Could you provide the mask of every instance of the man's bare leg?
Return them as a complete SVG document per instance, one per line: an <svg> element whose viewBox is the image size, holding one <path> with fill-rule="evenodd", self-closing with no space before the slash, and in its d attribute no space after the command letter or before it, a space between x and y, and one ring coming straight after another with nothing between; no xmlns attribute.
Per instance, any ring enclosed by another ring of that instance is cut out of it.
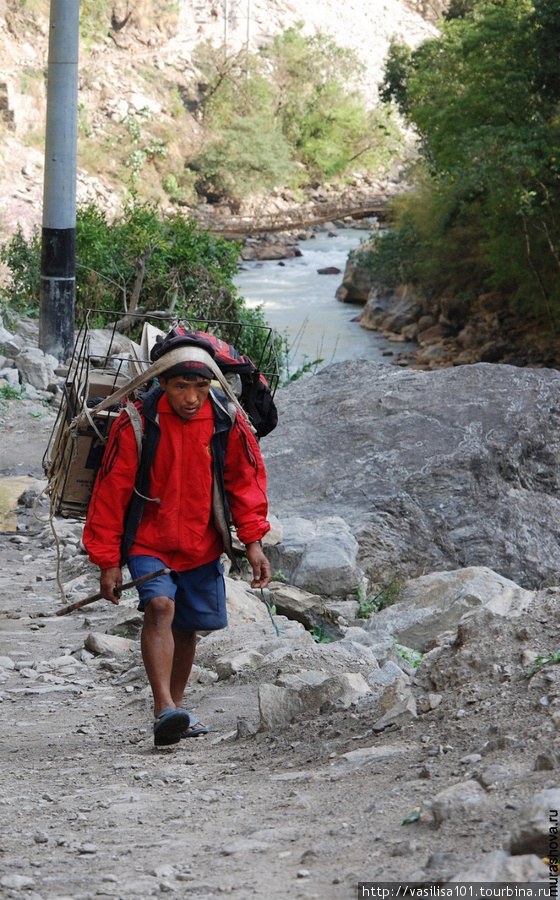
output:
<svg viewBox="0 0 560 900"><path fill-rule="evenodd" d="M175 649L175 643L172 626L175 610L174 602L170 598L163 596L158 596L150 600L144 611L144 622L141 637L141 647L144 664L153 695L154 701L154 714L156 718L164 708L172 708L176 706L171 693L171 682Z"/></svg>
<svg viewBox="0 0 560 900"><path fill-rule="evenodd" d="M178 708L183 707L183 696L191 672L196 650L196 632L187 632L174 629L172 631L174 642L174 652L170 683L172 697L174 705Z"/></svg>
<svg viewBox="0 0 560 900"><path fill-rule="evenodd" d="M176 647L171 680L171 692L177 709L183 708L183 697L192 668L196 649L196 632L188 632L180 631L173 629ZM197 720L191 715L191 721L196 722L189 729L185 729L182 737L188 737L191 731L195 737L200 733L206 733L207 729L203 722Z"/></svg>

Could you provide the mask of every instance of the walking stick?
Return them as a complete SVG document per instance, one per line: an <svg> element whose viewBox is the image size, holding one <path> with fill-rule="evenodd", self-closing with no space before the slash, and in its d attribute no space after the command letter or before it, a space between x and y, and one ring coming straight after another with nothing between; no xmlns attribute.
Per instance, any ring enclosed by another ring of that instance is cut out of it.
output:
<svg viewBox="0 0 560 900"><path fill-rule="evenodd" d="M56 613L57 616L66 615L77 609L90 604L102 598L101 592L97 592L96 594L82 599L60 609ZM147 574L123 584L119 590L119 592L139 585L149 580L160 576L169 574L171 570L168 568L162 568L160 570Z"/></svg>

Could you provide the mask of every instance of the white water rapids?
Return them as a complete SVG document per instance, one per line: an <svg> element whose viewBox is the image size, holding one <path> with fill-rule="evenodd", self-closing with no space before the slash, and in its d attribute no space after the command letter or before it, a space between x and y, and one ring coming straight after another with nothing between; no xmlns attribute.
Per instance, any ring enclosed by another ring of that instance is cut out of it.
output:
<svg viewBox="0 0 560 900"><path fill-rule="evenodd" d="M267 322L281 335L286 334L290 348L288 370L292 373L308 363L322 360L324 365L349 359L363 358L384 363L392 363L400 351L411 349L411 345L389 342L376 332L368 331L352 320L362 311L363 305L340 303L335 297L336 288L341 284L348 254L370 235L369 231L354 229L340 229L335 237L328 237L327 231L317 233L316 238L298 242L303 256L281 261L243 262L241 271L233 280L250 308L262 304ZM319 275L317 269L333 266L341 270L341 275ZM393 350L393 356L384 356L383 351Z"/></svg>

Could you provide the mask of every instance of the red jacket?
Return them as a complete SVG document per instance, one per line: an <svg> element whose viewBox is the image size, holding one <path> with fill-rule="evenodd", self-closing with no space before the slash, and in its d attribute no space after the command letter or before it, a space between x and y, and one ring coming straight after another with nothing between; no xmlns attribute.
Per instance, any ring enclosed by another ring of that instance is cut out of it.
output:
<svg viewBox="0 0 560 900"><path fill-rule="evenodd" d="M214 429L214 414L208 398L195 417L185 423L172 411L164 393L157 404L161 434L151 470L151 499L146 504L130 554L157 556L167 566L180 571L197 567L219 557L223 550L223 540L214 523L212 512L213 463L210 444ZM91 561L103 569L119 566L125 513L133 492L138 463L136 438L128 416L124 413L113 426L89 507L82 540ZM229 434L225 453L224 480L226 495L239 538L245 544L261 539L271 529L267 520L266 475L258 444L243 420L238 416Z"/></svg>

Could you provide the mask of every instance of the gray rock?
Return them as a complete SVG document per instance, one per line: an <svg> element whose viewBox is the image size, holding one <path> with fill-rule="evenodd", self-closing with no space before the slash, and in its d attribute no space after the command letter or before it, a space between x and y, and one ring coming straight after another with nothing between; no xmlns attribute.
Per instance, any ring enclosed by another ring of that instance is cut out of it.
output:
<svg viewBox="0 0 560 900"><path fill-rule="evenodd" d="M246 669L255 668L264 661L264 656L255 650L251 649L218 658L215 663L215 667L219 680L226 679L239 672Z"/></svg>
<svg viewBox="0 0 560 900"><path fill-rule="evenodd" d="M384 712L388 712L396 706L404 701L408 701L412 697L413 697L409 679L407 676L401 673L401 676L393 680L388 686L384 688L381 698L382 708Z"/></svg>
<svg viewBox="0 0 560 900"><path fill-rule="evenodd" d="M477 781L485 788L487 788L507 781L513 777L512 770L506 766L498 764L487 766L479 773L475 775Z"/></svg>
<svg viewBox="0 0 560 900"><path fill-rule="evenodd" d="M273 570L279 570L294 585L308 592L329 596L345 595L354 591L361 581L364 574L356 562L358 546L346 522L336 515L319 518L313 522L297 516L282 520L283 536L282 542L266 550Z"/></svg>
<svg viewBox="0 0 560 900"><path fill-rule="evenodd" d="M277 637L268 617L264 621L243 625L208 634L201 638L197 646L197 663L213 669L216 659L222 656L237 652L240 648L255 650L265 656L277 649L288 652L302 651L313 655L317 646L310 633L299 623L276 615L275 621L280 631L280 637Z"/></svg>
<svg viewBox="0 0 560 900"><path fill-rule="evenodd" d="M301 590L291 585L284 585L275 581L271 588L271 592L274 604L278 613L302 623L308 630L321 622L324 609L322 599L316 594Z"/></svg>
<svg viewBox="0 0 560 900"><path fill-rule="evenodd" d="M555 788L540 792L534 795L530 802L520 810L518 822L513 826L509 836L508 847L512 855L535 854L540 857L546 856L549 852L551 824L558 828L558 810L560 810L560 789ZM556 819L551 822L551 811L556 811Z"/></svg>
<svg viewBox="0 0 560 900"><path fill-rule="evenodd" d="M351 533L343 532L335 534L320 534L306 545L300 562L292 577L296 586L328 596L345 595L352 592L360 585L364 573L357 564L358 543Z"/></svg>
<svg viewBox="0 0 560 900"><path fill-rule="evenodd" d="M129 654L134 650L138 648L138 643L127 638L113 635L94 633L89 633L84 642L85 649L96 655L105 656L124 656Z"/></svg>
<svg viewBox="0 0 560 900"><path fill-rule="evenodd" d="M49 354L45 354L42 350L32 347L24 347L15 358L15 362L22 382L30 385L38 390L47 390L48 386L57 381L54 370L58 365L58 360Z"/></svg>
<svg viewBox="0 0 560 900"><path fill-rule="evenodd" d="M560 554L560 536L547 524L560 518L560 421L555 404L560 388L560 372L500 365L480 364L423 372L354 360L325 367L315 378L296 381L275 394L283 424L263 441L271 505L279 517L340 515L349 523L360 545L359 565L374 580L415 577L419 572L487 565L526 589L556 576Z"/></svg>
<svg viewBox="0 0 560 900"><path fill-rule="evenodd" d="M12 874L5 875L0 878L0 886L7 890L22 891L29 891L36 887L36 883L34 879L30 877L14 873Z"/></svg>
<svg viewBox="0 0 560 900"><path fill-rule="evenodd" d="M318 684L314 685L304 685L299 693L307 711L319 710L326 704L334 704L343 708L347 708L369 694L370 690L365 678L358 673L345 673L328 677Z"/></svg>
<svg viewBox="0 0 560 900"><path fill-rule="evenodd" d="M395 663L389 660L380 668L375 669L368 674L367 679L369 685L373 688L389 686L399 679L402 679L404 674L402 669Z"/></svg>
<svg viewBox="0 0 560 900"><path fill-rule="evenodd" d="M431 811L436 824L440 824L445 821L451 819L459 820L460 818L477 819L481 817L485 799L485 793L482 787L475 781L468 781L454 784L438 793L431 802Z"/></svg>
<svg viewBox="0 0 560 900"><path fill-rule="evenodd" d="M399 642L424 652L431 648L439 634L457 629L458 624L464 615L481 606L498 615L519 615L530 603L535 594L521 588L516 584L485 567L471 567L449 572L438 572L407 581L403 588L399 602L377 614L371 624L390 632Z"/></svg>
<svg viewBox="0 0 560 900"><path fill-rule="evenodd" d="M340 600L326 599L324 603L325 610L328 615L335 619L342 617L347 623L354 619L358 616L359 604L357 600Z"/></svg>
<svg viewBox="0 0 560 900"><path fill-rule="evenodd" d="M0 319L0 345L5 345L10 341L14 339L15 335L13 334L5 328L1 316Z"/></svg>
<svg viewBox="0 0 560 900"><path fill-rule="evenodd" d="M388 745L376 745L347 752L343 754L332 763L333 767L337 772L348 773L367 767L374 767L376 763L410 752L411 748L405 745Z"/></svg>
<svg viewBox="0 0 560 900"><path fill-rule="evenodd" d="M361 327L368 329L381 329L385 331L398 332L414 322L420 310L418 299L409 286L405 285L395 291L383 291L375 286L370 290L360 321Z"/></svg>
<svg viewBox="0 0 560 900"><path fill-rule="evenodd" d="M488 882L496 882L500 883L513 882L523 882L527 883L548 881L548 867L536 855L526 855L514 857L509 857L504 851L495 851L482 859L471 867L450 878L450 883L461 882L479 883Z"/></svg>
<svg viewBox="0 0 560 900"><path fill-rule="evenodd" d="M40 495L47 486L47 480L39 480L22 492L18 499L18 504L19 504L27 508L32 508ZM49 502L46 499L45 502Z"/></svg>
<svg viewBox="0 0 560 900"><path fill-rule="evenodd" d="M411 692L404 696L394 705L389 708L380 718L376 720L372 727L374 731L382 731L391 726L400 727L407 724L412 720L417 717L417 708L415 699Z"/></svg>
<svg viewBox="0 0 560 900"><path fill-rule="evenodd" d="M268 684L259 685L258 696L260 719L259 731L273 731L284 727L303 711L303 704L297 691Z"/></svg>
<svg viewBox="0 0 560 900"><path fill-rule="evenodd" d="M18 389L20 388L20 378L19 371L15 368L2 368L0 371L0 379L12 387Z"/></svg>
<svg viewBox="0 0 560 900"><path fill-rule="evenodd" d="M372 670L376 668L378 664L375 654L372 648L361 643L346 639L338 641L332 643L326 647L326 653L334 659L341 661L347 660L347 663L358 662L367 668Z"/></svg>
<svg viewBox="0 0 560 900"><path fill-rule="evenodd" d="M312 670L300 670L293 673L282 673L276 678L275 685L282 687L289 688L293 690L299 691L306 686L316 686L321 684L329 677L327 672Z"/></svg>
<svg viewBox="0 0 560 900"><path fill-rule="evenodd" d="M291 578L301 560L306 544L317 535L315 524L308 519L298 516L289 516L281 520L282 540L278 544L267 548L267 555L273 572L281 572L286 578Z"/></svg>
<svg viewBox="0 0 560 900"><path fill-rule="evenodd" d="M350 303L366 303L374 284L373 275L369 270L359 263L357 258L359 251L364 251L369 246L369 242L364 242L358 250L352 251L347 262L341 285L337 289L336 294L337 298L343 302Z"/></svg>
<svg viewBox="0 0 560 900"><path fill-rule="evenodd" d="M233 626L261 621L268 621L268 612L259 594L254 593L244 581L225 577L228 619L228 625Z"/></svg>
<svg viewBox="0 0 560 900"><path fill-rule="evenodd" d="M223 846L222 853L227 856L250 852L262 852L271 849L271 845L265 842L252 839L240 839Z"/></svg>
<svg viewBox="0 0 560 900"><path fill-rule="evenodd" d="M550 771L559 767L559 756L557 751L547 749L536 757L534 765L534 771Z"/></svg>

